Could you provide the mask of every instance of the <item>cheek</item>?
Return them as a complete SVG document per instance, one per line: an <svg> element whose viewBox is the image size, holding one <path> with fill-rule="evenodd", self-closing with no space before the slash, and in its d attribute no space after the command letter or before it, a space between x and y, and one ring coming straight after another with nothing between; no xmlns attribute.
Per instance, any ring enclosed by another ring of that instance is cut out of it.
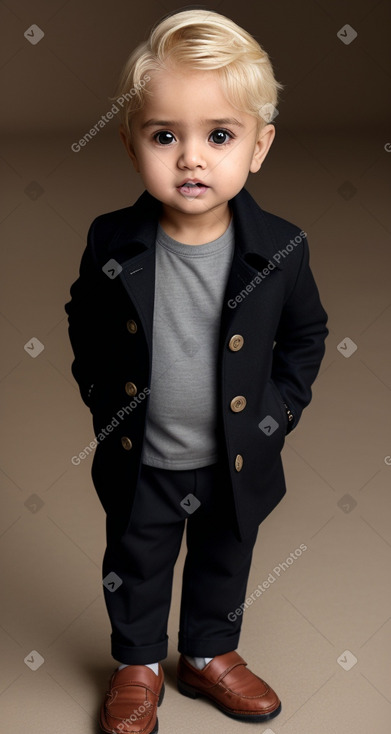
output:
<svg viewBox="0 0 391 734"><path fill-rule="evenodd" d="M246 168L247 164L249 165L251 160L251 156L249 152L243 149L243 146L238 145L234 149L228 150L221 163L222 168L226 171L228 176L232 175L233 176L239 172Z"/></svg>
<svg viewBox="0 0 391 734"><path fill-rule="evenodd" d="M217 175L220 181L223 186L229 186L236 183L238 179L242 178L246 170L246 163L244 163L242 156L237 154L233 155L228 155L224 158L224 162L221 166L217 166L212 175Z"/></svg>
<svg viewBox="0 0 391 734"><path fill-rule="evenodd" d="M163 156L158 153L149 153L144 157L143 164L143 168L146 176L156 179L163 179L169 174L172 169L172 166L170 156L167 155Z"/></svg>

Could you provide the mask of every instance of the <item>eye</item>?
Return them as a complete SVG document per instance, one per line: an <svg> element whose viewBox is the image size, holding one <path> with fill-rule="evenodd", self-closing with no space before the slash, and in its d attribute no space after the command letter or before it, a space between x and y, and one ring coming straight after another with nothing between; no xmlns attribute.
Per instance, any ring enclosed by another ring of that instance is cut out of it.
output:
<svg viewBox="0 0 391 734"><path fill-rule="evenodd" d="M234 135L228 131L223 129L216 129L211 133L210 137L212 140L212 142L218 145L225 145L229 143L234 137ZM228 141L227 139L228 136Z"/></svg>
<svg viewBox="0 0 391 734"><path fill-rule="evenodd" d="M168 131L161 131L157 133L153 136L153 137L155 141L162 145L168 145L175 139L173 135L173 134Z"/></svg>

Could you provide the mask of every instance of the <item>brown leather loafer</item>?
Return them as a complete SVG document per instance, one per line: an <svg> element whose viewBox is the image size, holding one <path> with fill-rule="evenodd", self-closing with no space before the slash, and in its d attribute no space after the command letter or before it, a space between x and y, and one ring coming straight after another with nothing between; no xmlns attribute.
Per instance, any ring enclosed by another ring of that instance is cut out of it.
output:
<svg viewBox="0 0 391 734"><path fill-rule="evenodd" d="M111 677L108 690L100 710L100 726L103 731L112 734L154 734L158 731L157 708L162 702L164 694L164 675L160 663L158 676L149 668L144 665L130 665L120 670L116 670Z"/></svg>
<svg viewBox="0 0 391 734"><path fill-rule="evenodd" d="M197 669L189 663L182 654L179 660L177 674L177 683L179 692L192 698L203 696L211 700L219 709L232 718L244 721L262 722L277 716L281 710L281 704L278 697L268 684L246 668L247 664L237 652L233 651L228 653L214 657L201 671Z"/></svg>

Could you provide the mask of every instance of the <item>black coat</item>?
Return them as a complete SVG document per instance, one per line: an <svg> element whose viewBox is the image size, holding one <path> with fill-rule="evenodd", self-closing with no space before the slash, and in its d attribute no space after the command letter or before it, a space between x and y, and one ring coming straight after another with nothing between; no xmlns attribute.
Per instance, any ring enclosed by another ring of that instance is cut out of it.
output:
<svg viewBox="0 0 391 734"><path fill-rule="evenodd" d="M229 203L234 218L235 248L221 314L218 371L218 431L220 454L227 473L227 510L232 499L238 537L247 537L281 500L286 490L280 453L287 433L297 425L303 409L311 400L311 387L323 358L327 319L309 265L309 253L305 234L292 224L260 208L246 190L242 189ZM71 288L71 300L65 307L69 317L69 334L75 356L72 369L83 399L93 414L96 447L92 470L94 485L104 509L119 534L125 530L138 480L150 386L155 272L155 238L161 203L145 191L133 206L96 217L91 225L78 279ZM289 423L285 403L294 417Z"/></svg>

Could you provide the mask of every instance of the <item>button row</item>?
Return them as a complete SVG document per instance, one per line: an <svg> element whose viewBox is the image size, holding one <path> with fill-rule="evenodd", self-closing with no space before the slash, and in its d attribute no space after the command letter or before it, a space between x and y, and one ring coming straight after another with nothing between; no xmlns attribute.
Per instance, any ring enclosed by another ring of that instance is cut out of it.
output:
<svg viewBox="0 0 391 734"><path fill-rule="evenodd" d="M136 385L132 382L127 382L125 385L125 390L128 396L133 397L137 394L137 389ZM121 444L125 451L130 451L133 446L130 438L124 435L121 439ZM131 334L135 334L138 328L137 324L133 319L129 319L126 324L128 332Z"/></svg>
<svg viewBox="0 0 391 734"><path fill-rule="evenodd" d="M247 402L245 396L236 396L231 400L230 405L232 412L241 412L246 406ZM230 350L234 352L238 351L243 347L244 339L242 335L235 334L230 338L228 346ZM127 382L125 386L125 391L129 396L134 397L137 393L137 386L132 382ZM234 465L236 471L239 472L243 469L243 458L241 454L236 454ZM128 451L132 449L132 442L129 437L125 436L121 438L121 443L124 450ZM129 333L134 334L137 332L138 327L136 322L132 319L127 321L127 329Z"/></svg>

